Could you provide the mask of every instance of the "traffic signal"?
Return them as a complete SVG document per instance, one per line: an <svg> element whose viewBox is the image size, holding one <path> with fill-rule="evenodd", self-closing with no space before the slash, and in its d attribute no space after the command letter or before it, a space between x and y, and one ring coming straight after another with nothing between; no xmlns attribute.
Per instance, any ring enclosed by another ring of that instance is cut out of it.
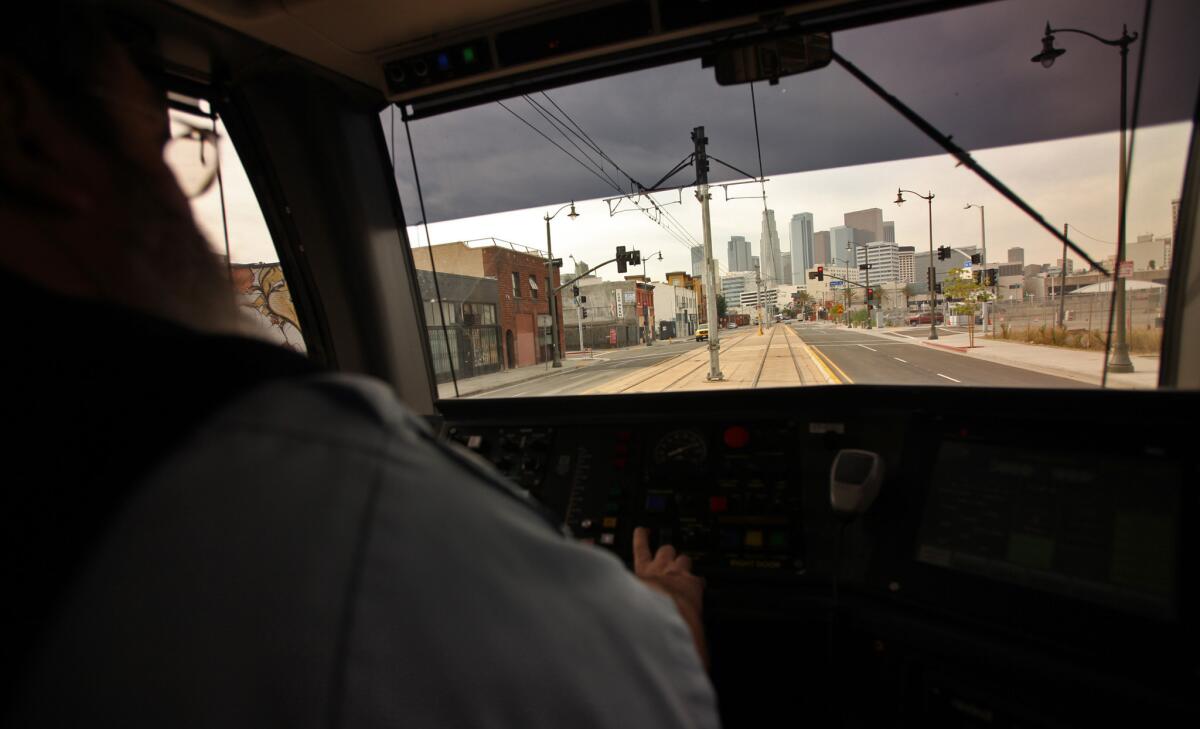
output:
<svg viewBox="0 0 1200 729"><path fill-rule="evenodd" d="M625 246L616 246L616 257L617 269L619 273L623 273L627 272L627 255Z"/></svg>
<svg viewBox="0 0 1200 729"><path fill-rule="evenodd" d="M982 280L983 271L974 271L972 274L975 285L982 285Z"/></svg>
<svg viewBox="0 0 1200 729"><path fill-rule="evenodd" d="M633 265L640 265L641 261L640 256L640 251L634 250L629 252L629 263Z"/></svg>
<svg viewBox="0 0 1200 729"><path fill-rule="evenodd" d="M998 271L995 269L989 269L987 272L987 286L992 287L996 287L998 280Z"/></svg>
<svg viewBox="0 0 1200 729"><path fill-rule="evenodd" d="M938 295L939 294L943 293L943 287L942 283L936 283L935 286L935 291Z"/></svg>
<svg viewBox="0 0 1200 729"><path fill-rule="evenodd" d="M573 285L572 288L572 296L577 299L580 295L580 291L578 285Z"/></svg>
<svg viewBox="0 0 1200 729"><path fill-rule="evenodd" d="M824 280L824 273L823 266L818 266L816 270L816 278L819 282Z"/></svg>
<svg viewBox="0 0 1200 729"><path fill-rule="evenodd" d="M937 252L938 260L947 260L950 256L950 246L938 246Z"/></svg>
<svg viewBox="0 0 1200 729"><path fill-rule="evenodd" d="M584 319L588 318L588 316L586 308L581 307L580 310L580 319Z"/></svg>
<svg viewBox="0 0 1200 729"><path fill-rule="evenodd" d="M579 297L580 304L586 304L587 302L587 295L583 295Z"/></svg>
<svg viewBox="0 0 1200 729"><path fill-rule="evenodd" d="M972 254L971 259L972 264L980 264L982 260L981 254Z"/></svg>

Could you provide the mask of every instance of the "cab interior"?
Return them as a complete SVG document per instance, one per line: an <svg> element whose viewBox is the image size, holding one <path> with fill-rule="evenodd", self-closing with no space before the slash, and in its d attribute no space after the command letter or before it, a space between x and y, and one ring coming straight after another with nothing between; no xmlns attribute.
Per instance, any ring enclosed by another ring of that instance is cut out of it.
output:
<svg viewBox="0 0 1200 729"><path fill-rule="evenodd" d="M102 7L149 32L178 111L219 119L240 160L276 251L307 356L327 369L378 376L442 435L488 460L562 519L578 538L596 539L603 522L617 538L596 543L628 560L629 532L637 524L689 553L707 580L706 613L712 676L724 725L1085 727L1105 722L1184 725L1200 719L1195 577L1198 464L1192 449L1200 379L1200 246L1196 245L1200 163L1195 140L1197 72L1189 55L1160 82L1184 100L1170 121L1189 123L1157 385L1153 390L974 387L880 384L493 399L445 396L431 357L430 323L411 241L437 196L398 179L410 153L400 124L426 122L426 140L454 112L627 73L682 63L757 80L760 94L780 71L734 64L739 52L796 37L838 39L846 32L997 4L962 0L759 0L728 4L683 0L471 0L449 3L310 0L111 1ZM876 499L859 515L836 511L830 497L837 459L845 451L869 452L887 465ZM1066 472L1090 483L1021 491L1036 474ZM946 116L931 123L968 148L988 144ZM673 458L692 446L661 450L681 438L699 437L705 454L693 460ZM762 506L731 522L715 506L761 500ZM1154 2L1154 13L1197 20L1187 3ZM1010 535L1018 511L1037 526L1038 540ZM467 69L438 61L467 49L483 63ZM917 94L940 83L938 71L901 83ZM904 40L915 55L938 40L915 32ZM1091 532L1068 517L1085 512L1109 525ZM939 142L905 120L905 130L933 150ZM1025 549L1059 555L1032 570ZM1131 28L1150 0L1128 4ZM702 121L680 114L679 138ZM1023 142L1048 133L1032 128L1013 132ZM1044 18L1030 18L1033 51ZM526 207L559 203L533 196ZM1116 112L1099 124L1114 132Z"/></svg>

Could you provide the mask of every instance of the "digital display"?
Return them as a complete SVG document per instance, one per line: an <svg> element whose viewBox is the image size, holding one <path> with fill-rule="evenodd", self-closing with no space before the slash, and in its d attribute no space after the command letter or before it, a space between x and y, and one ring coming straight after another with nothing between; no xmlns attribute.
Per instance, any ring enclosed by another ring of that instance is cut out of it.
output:
<svg viewBox="0 0 1200 729"><path fill-rule="evenodd" d="M942 445L920 526L916 558L920 562L1109 606L1116 609L1156 617L1172 617L1176 587L1180 474L1178 466L1164 459L1116 459L1091 453L1031 453L1027 450L950 441Z"/></svg>

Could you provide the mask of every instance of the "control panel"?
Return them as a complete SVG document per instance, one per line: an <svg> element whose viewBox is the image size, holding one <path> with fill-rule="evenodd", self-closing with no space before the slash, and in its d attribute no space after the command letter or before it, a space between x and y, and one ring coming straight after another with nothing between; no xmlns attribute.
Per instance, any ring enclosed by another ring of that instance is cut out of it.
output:
<svg viewBox="0 0 1200 729"><path fill-rule="evenodd" d="M724 425L698 423L684 428L657 424L647 427L610 426L542 427L450 427L447 435L491 460L502 472L544 504L568 526L577 539L612 550L628 561L633 528L650 528L652 544L672 544L690 556L698 573L765 577L802 575L806 570L802 455L796 422L743 422Z"/></svg>

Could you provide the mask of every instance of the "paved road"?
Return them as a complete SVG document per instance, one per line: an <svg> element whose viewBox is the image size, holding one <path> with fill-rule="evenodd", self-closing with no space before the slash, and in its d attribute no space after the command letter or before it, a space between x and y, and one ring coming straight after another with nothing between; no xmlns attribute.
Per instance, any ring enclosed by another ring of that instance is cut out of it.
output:
<svg viewBox="0 0 1200 729"><path fill-rule="evenodd" d="M610 351L598 350L596 363L549 374L543 377L518 383L468 397L491 398L580 394L602 383L623 375L633 368L647 367L672 357L706 346L706 342L682 341L671 344L658 342L649 347L633 347Z"/></svg>
<svg viewBox="0 0 1200 729"><path fill-rule="evenodd" d="M884 338L855 330L803 323L794 326L804 341L824 355L855 384L947 385L1068 388L1089 387L1085 383L973 358L922 344L923 340L898 337Z"/></svg>

